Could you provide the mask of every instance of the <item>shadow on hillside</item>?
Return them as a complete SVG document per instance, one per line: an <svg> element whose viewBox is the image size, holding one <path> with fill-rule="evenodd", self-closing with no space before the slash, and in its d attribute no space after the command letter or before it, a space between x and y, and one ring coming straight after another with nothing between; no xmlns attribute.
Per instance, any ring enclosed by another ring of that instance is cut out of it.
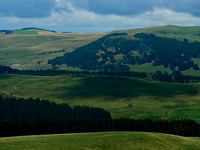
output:
<svg viewBox="0 0 200 150"><path fill-rule="evenodd" d="M160 82L152 82L143 80L139 80L131 78L121 77L92 77L90 78L84 78L79 84L68 89L68 90L70 94L66 94L65 96L67 96L77 98L75 97L84 98L89 98L96 97L109 96L115 98L129 98L141 96L146 96L169 97L173 97L174 95L185 94L193 96L191 95L196 95L198 91L193 85L180 84L176 84Z"/></svg>

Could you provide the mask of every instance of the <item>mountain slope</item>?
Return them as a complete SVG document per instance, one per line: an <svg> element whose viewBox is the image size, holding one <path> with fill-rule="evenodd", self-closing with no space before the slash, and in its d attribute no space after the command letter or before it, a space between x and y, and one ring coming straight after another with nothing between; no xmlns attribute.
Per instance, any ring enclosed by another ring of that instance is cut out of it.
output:
<svg viewBox="0 0 200 150"><path fill-rule="evenodd" d="M27 29L11 31L13 33L5 34L5 30L0 33L0 65L14 66L12 64L19 64L18 69L48 69L52 67L47 64L48 59L52 59L59 56L63 56L65 52L69 52L79 47L87 44L101 37L104 34L98 33L99 34L71 33L56 33L36 28L25 28Z"/></svg>
<svg viewBox="0 0 200 150"><path fill-rule="evenodd" d="M169 38L157 36L153 34L139 33L133 35L123 32L125 33L115 33L109 34L100 39L85 46L78 48L74 51L70 53L66 53L63 57L59 57L47 62L53 66L64 64L74 67L78 67L82 69L89 70L100 70L113 72L114 71L129 71L131 66L138 65L147 64L151 64L151 66L161 66L169 70L178 70L182 71L190 69L199 70L199 65L193 60L199 58L200 54L200 42L191 42L186 38L182 41L173 38Z"/></svg>

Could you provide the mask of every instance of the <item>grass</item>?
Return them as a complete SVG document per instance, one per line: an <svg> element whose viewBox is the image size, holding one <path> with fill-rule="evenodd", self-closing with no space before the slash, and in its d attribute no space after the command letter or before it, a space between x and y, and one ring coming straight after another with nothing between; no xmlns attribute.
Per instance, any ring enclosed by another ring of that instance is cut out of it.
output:
<svg viewBox="0 0 200 150"><path fill-rule="evenodd" d="M38 34L38 32L37 31L29 30L15 30L15 34L26 34L27 35Z"/></svg>
<svg viewBox="0 0 200 150"><path fill-rule="evenodd" d="M126 117L139 119L140 118L146 118L157 119L161 118L172 119L179 119L186 118L193 119L200 123L200 92L199 94L200 84L177 84L162 82L149 81L132 78L122 77L101 77L93 76L91 77L86 75L78 76L67 75L57 76L42 76L44 77L36 76L12 75L0 74L0 92L19 97L27 97L46 99L59 103L67 103L71 105L86 105L103 108L111 112L112 117Z"/></svg>
<svg viewBox="0 0 200 150"><path fill-rule="evenodd" d="M187 26L189 27L178 26L172 25L169 25L165 26L159 26L144 28L133 29L118 31L121 32L125 32L129 34L129 36L131 36L137 33L152 33L158 36L171 38L175 38L182 41L186 38L191 42L198 41L199 43L200 39L198 35L199 33L200 35L200 27L193 27Z"/></svg>
<svg viewBox="0 0 200 150"><path fill-rule="evenodd" d="M156 73L157 70L158 72L158 70L162 72L163 73L168 72L166 73L171 74L172 72L168 66L168 68L164 68L164 66L155 66L151 65L154 63L148 63L139 65L137 64L133 65L129 65L130 69L130 71L141 72L152 73Z"/></svg>
<svg viewBox="0 0 200 150"><path fill-rule="evenodd" d="M33 30L18 30L15 32L21 32L22 34L17 33L9 35L4 35L0 36L0 65L8 65L8 66L14 63L16 63L20 64L19 70L20 69L46 69L51 68L51 66L47 64L47 61L56 57L64 55L65 52L48 54L44 55L39 55L39 53L45 52L56 51L60 50L65 49L67 52L72 51L78 47L85 45L99 38L104 35L104 33L94 34L69 33L54 33L42 31L41 32ZM36 32L40 34L33 34L33 32ZM38 65L38 62L40 62L40 65Z"/></svg>
<svg viewBox="0 0 200 150"><path fill-rule="evenodd" d="M74 134L52 135L27 136L16 137L0 138L0 150L5 150L3 149L12 150L10 149L21 150L25 149L44 150L66 149L75 150L132 150L136 149L161 150L159 149L166 150L173 150L177 149L188 150L196 150L200 149L200 143L199 145L200 139L198 138L184 137L172 135L156 133L132 132L103 132L101 133L92 133Z"/></svg>

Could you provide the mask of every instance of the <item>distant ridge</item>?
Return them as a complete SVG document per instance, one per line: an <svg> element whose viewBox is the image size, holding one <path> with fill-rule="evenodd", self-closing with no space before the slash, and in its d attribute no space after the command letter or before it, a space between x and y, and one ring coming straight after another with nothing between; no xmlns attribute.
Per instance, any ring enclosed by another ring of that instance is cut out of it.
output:
<svg viewBox="0 0 200 150"><path fill-rule="evenodd" d="M57 32L53 30L49 30L35 27L26 27L28 28L23 28L20 30L32 30L30 29L40 30L52 32L57 33Z"/></svg>
<svg viewBox="0 0 200 150"><path fill-rule="evenodd" d="M38 31L45 31L54 33L58 33L57 32L53 30L49 30L35 27L26 27L24 28L19 29L7 30L0 30L0 33L4 33L5 35L14 34L38 34Z"/></svg>
<svg viewBox="0 0 200 150"><path fill-rule="evenodd" d="M11 30L0 30L0 33L10 34L14 32Z"/></svg>

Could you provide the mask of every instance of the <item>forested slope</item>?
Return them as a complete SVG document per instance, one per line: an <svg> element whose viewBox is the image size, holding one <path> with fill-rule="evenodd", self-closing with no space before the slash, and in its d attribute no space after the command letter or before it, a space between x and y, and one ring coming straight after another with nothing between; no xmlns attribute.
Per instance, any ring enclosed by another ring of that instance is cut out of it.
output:
<svg viewBox="0 0 200 150"><path fill-rule="evenodd" d="M192 59L199 58L200 54L200 43L196 42L190 43L185 37L184 41L180 41L176 39L160 37L153 35L155 34L138 33L131 37L124 33L113 33L108 35L107 35L100 39L85 46L78 48L74 51L66 54L65 55L48 61L48 63L54 66L58 65L65 64L69 66L76 67L87 70L98 70L110 72L129 71L131 65L140 65L148 63L152 63L153 66L162 66L166 68L170 68L172 70L176 70L183 71L192 68L195 70L199 70L199 66Z"/></svg>

